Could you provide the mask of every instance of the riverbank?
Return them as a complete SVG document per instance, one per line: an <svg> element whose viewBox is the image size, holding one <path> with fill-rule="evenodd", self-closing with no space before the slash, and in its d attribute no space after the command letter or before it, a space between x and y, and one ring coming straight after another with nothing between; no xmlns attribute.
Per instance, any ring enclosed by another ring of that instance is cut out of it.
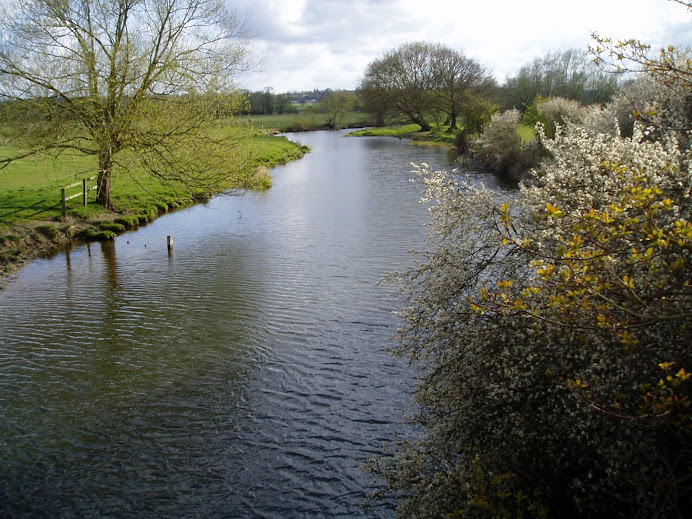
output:
<svg viewBox="0 0 692 519"><path fill-rule="evenodd" d="M85 169L78 159L67 163L63 160L45 160L40 166L34 161L30 164L18 164L14 170L4 171L0 177L0 291L9 278L32 260L52 254L69 243L78 242L111 240L117 235L144 225L169 212L208 200L209 196L186 192L173 185L166 185L152 178L124 178L114 185L113 194L114 211L108 211L92 201L85 206L76 201L68 208L67 215L63 217L60 202L60 186L66 185L70 177L74 180L74 170ZM282 137L260 134L254 136L250 185L257 191L271 187L269 171L272 167L302 158L309 149Z"/></svg>
<svg viewBox="0 0 692 519"><path fill-rule="evenodd" d="M348 136L358 137L379 136L389 136L410 139L413 145L433 147L440 147L455 148L455 134L445 133L446 127L435 128L429 131L421 132L421 127L417 124L404 124L381 127L372 127L350 132Z"/></svg>

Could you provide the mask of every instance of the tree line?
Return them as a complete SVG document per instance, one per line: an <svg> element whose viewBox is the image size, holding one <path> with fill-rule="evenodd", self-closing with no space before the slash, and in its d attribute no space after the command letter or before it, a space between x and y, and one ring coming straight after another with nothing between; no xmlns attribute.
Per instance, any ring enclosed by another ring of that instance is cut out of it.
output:
<svg viewBox="0 0 692 519"><path fill-rule="evenodd" d="M388 121L406 121L420 125L422 131L429 131L432 123L448 126L447 132L462 131L467 134L479 134L490 121L492 115L503 109L527 109L538 98L564 97L584 104L607 103L619 89L618 76L600 70L591 60L586 51L569 50L549 54L523 66L515 76L509 77L503 85L498 85L491 73L476 60L468 57L462 52L443 45L423 42L405 43L373 61L367 67L359 84L359 93L363 100L366 111L372 114L377 125L383 125Z"/></svg>

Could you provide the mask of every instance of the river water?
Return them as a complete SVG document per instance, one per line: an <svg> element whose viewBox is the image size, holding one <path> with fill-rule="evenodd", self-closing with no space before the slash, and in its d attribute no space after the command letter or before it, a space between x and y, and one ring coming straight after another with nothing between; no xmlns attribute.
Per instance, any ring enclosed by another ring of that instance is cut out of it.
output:
<svg viewBox="0 0 692 519"><path fill-rule="evenodd" d="M112 243L83 245L28 265L0 294L0 517L391 517L392 508L384 503L365 511L359 507L374 481L360 466L398 434L413 434L400 422L410 408L414 374L403 362L395 363L384 350L398 323L393 312L400 303L393 288L375 285L386 274L416 261L408 250L425 248L427 208L419 203L420 191L409 181L411 161L446 168L452 166L446 152L410 146L406 141L390 138L345 138L342 132L313 132L288 136L313 150L301 160L272 170L273 186L267 193L215 198L208 203L164 216L140 230L120 236ZM174 237L174 251L167 253L166 236ZM475 177L493 185L491 176Z"/></svg>

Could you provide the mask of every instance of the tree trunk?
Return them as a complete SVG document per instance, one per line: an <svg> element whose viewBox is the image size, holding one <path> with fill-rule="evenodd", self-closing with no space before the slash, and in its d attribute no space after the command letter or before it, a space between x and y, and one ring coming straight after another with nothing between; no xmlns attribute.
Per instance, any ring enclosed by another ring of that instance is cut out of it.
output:
<svg viewBox="0 0 692 519"><path fill-rule="evenodd" d="M99 168L97 180L97 202L108 209L112 209L111 194L112 155L109 149L102 151L99 155Z"/></svg>
<svg viewBox="0 0 692 519"><path fill-rule="evenodd" d="M456 130L457 124L457 115L456 110L452 109L450 116L449 127L447 131L447 133L452 133Z"/></svg>
<svg viewBox="0 0 692 519"><path fill-rule="evenodd" d="M417 116L411 116L411 120L412 122L421 126L421 130L419 131L430 131L431 129L430 125L425 121L423 117Z"/></svg>

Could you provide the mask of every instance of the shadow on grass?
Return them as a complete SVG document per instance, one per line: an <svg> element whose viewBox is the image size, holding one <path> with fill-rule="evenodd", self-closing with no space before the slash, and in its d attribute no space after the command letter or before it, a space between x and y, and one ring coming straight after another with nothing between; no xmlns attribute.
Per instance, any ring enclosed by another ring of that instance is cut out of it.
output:
<svg viewBox="0 0 692 519"><path fill-rule="evenodd" d="M61 206L60 202L51 204L50 200L40 200L33 203L29 202L24 203L10 199L5 201L0 201L0 223L11 223L18 220L27 219L32 219L47 212L53 212Z"/></svg>

